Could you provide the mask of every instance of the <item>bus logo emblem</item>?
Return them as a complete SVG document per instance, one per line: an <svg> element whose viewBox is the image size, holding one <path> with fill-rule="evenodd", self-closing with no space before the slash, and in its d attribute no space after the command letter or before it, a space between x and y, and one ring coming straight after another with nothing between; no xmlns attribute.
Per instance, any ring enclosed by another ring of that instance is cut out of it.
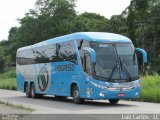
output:
<svg viewBox="0 0 160 120"><path fill-rule="evenodd" d="M49 77L47 69L44 67L40 70L38 78L38 82L39 88L42 92L45 91L48 85L49 81Z"/></svg>

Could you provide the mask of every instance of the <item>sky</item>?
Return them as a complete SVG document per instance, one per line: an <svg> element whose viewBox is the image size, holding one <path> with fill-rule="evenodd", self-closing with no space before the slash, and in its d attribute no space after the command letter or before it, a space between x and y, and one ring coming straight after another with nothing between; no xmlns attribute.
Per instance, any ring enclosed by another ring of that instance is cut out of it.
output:
<svg viewBox="0 0 160 120"><path fill-rule="evenodd" d="M0 40L7 40L8 38L8 33L11 27L19 26L18 18L23 18L25 15L29 10L34 8L34 3L35 5L36 0L0 0ZM77 7L75 8L78 13L88 12L97 13L106 17L106 18L110 18L112 15L116 15L121 14L122 11L128 6L129 6L131 0L77 0L76 5Z"/></svg>

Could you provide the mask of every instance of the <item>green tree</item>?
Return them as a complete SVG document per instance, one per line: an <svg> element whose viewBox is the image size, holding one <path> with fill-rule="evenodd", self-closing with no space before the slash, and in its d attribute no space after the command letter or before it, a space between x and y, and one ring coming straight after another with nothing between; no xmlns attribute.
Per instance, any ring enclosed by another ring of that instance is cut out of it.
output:
<svg viewBox="0 0 160 120"><path fill-rule="evenodd" d="M16 27L11 28L9 35L9 41L11 41L11 43L8 50L13 52L12 57L11 57L13 61L15 61L16 51L19 47L21 47L33 44L51 38L69 33L70 33L70 27L69 29L70 24L70 20L71 22L76 16L76 12L74 9L74 7L75 5L73 0L37 0L36 4L35 5L35 9L30 10L29 13L26 14L24 18L20 19L19 20L21 26L18 28L14 28Z"/></svg>
<svg viewBox="0 0 160 120"><path fill-rule="evenodd" d="M108 29L109 20L103 16L100 15L95 13L90 13L84 12L86 13L83 13L79 15L75 18L75 20L70 23L71 25L71 32L80 32L78 31L82 32L80 31L89 32L102 32L106 31L107 27Z"/></svg>
<svg viewBox="0 0 160 120"><path fill-rule="evenodd" d="M111 16L110 20L109 24L110 22L109 27L109 31L115 33L120 34L127 35L127 28L126 24L127 20L125 15L123 14L119 15L115 15Z"/></svg>
<svg viewBox="0 0 160 120"><path fill-rule="evenodd" d="M3 43L4 45L4 41L3 41L1 42L0 42L0 73L4 72L6 68L10 65L10 57L11 56L7 55L6 56L5 47L1 46Z"/></svg>

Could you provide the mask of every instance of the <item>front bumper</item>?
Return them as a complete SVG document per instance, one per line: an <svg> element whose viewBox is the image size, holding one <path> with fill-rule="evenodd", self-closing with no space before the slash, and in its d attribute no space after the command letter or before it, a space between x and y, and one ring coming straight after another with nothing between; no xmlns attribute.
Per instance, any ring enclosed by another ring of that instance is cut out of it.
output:
<svg viewBox="0 0 160 120"><path fill-rule="evenodd" d="M97 93L94 98L97 99L129 99L138 98L140 95L140 87L136 87L138 88L131 89L127 91L127 90L122 91L124 90L121 90L117 91L119 90L115 91L107 90L102 90L98 92Z"/></svg>

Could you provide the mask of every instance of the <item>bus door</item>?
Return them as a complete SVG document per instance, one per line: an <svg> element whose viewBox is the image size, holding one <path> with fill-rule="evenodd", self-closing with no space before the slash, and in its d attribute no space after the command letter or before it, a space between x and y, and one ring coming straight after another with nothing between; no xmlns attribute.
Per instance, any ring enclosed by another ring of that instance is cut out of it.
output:
<svg viewBox="0 0 160 120"><path fill-rule="evenodd" d="M96 55L95 51L91 48L90 47L86 47L84 48L83 49L84 56L83 63L83 67L85 74L85 86L87 98L93 97L92 94L94 90L91 84L91 80L93 80L93 77L95 73L95 69L94 69L96 61Z"/></svg>
<svg viewBox="0 0 160 120"><path fill-rule="evenodd" d="M92 91L93 93L93 88L91 86L89 80L93 77L91 77L93 73L92 61L91 58L90 54L84 54L84 60L83 67L85 74L85 87L86 95L89 99L91 96Z"/></svg>

